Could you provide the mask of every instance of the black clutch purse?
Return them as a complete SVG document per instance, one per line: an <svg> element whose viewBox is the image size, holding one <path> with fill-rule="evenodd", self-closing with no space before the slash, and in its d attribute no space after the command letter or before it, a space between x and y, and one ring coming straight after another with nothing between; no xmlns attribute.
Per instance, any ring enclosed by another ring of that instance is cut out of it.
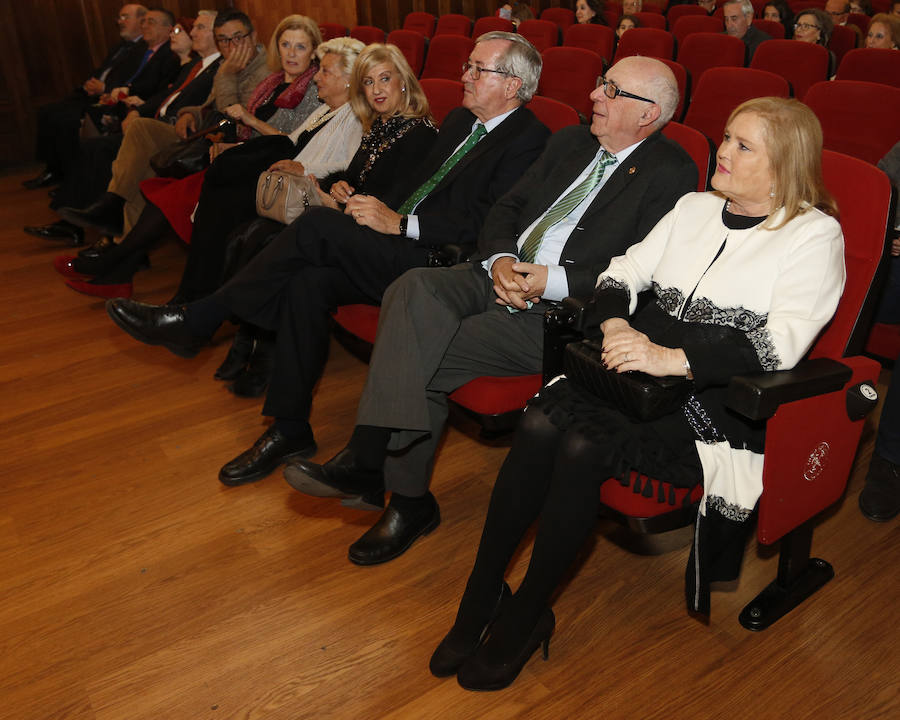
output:
<svg viewBox="0 0 900 720"><path fill-rule="evenodd" d="M630 419L637 422L651 421L676 411L684 404L693 391L693 382L683 377L656 377L637 371L621 373L606 369L601 362L602 341L586 339L566 345L564 356L564 369L568 380L607 402L610 406L619 410Z"/></svg>

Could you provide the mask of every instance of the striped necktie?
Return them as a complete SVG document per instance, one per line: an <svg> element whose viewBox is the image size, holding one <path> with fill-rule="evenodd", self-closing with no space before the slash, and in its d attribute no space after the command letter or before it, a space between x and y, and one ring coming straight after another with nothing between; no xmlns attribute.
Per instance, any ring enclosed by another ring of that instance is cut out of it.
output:
<svg viewBox="0 0 900 720"><path fill-rule="evenodd" d="M407 214L417 206L419 202L429 194L459 161L487 132L483 124L478 123L470 135L459 149L445 161L439 169L404 202L397 211L401 215Z"/></svg>
<svg viewBox="0 0 900 720"><path fill-rule="evenodd" d="M615 164L617 161L615 156L603 150L599 159L585 180L580 183L548 210L544 216L533 229L525 240L519 252L519 256L522 261L530 263L534 261L544 235L548 229L565 218L582 202L601 180L607 167Z"/></svg>

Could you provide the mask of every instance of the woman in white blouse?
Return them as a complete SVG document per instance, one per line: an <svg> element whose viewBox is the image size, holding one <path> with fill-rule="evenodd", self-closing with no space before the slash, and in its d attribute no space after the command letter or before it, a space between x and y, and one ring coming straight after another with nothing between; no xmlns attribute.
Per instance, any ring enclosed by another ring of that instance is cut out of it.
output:
<svg viewBox="0 0 900 720"><path fill-rule="evenodd" d="M593 531L603 482L640 483L647 475L684 489L703 484L704 494L687 575L687 598L690 609L708 613L709 580L730 579L737 574L744 542L743 527L761 492L764 428L743 421L724 407L725 390L732 375L790 368L803 357L836 308L844 285L843 239L835 205L824 186L821 170L822 131L814 114L798 101L761 97L739 106L729 118L712 182L715 192L686 194L646 237L612 262L600 276L585 318L588 336L602 337L603 363L617 372L640 371L655 376L686 376L694 381L693 393L678 411L650 422L631 422L618 410L562 377L547 386L530 402L494 488L477 556L454 625L432 656L431 671L438 676L456 673L463 688L487 690L508 686L540 645L545 650L556 623L549 601L581 546ZM504 582L505 568L527 530L538 519L538 530L527 574L514 595ZM649 290L655 299L636 313L638 293Z"/></svg>

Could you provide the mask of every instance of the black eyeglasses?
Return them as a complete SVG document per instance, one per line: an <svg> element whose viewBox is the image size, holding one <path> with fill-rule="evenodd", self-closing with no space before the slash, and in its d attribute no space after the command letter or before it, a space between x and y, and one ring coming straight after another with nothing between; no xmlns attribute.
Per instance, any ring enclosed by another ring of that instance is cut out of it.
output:
<svg viewBox="0 0 900 720"><path fill-rule="evenodd" d="M618 87L613 81L601 76L597 81L597 88L602 87L607 98L614 99L618 96L656 104L655 100L650 99L627 92Z"/></svg>
<svg viewBox="0 0 900 720"><path fill-rule="evenodd" d="M230 37L218 36L216 37L216 41L220 44L224 46L228 46L229 44L233 44L237 45L243 39L250 36L251 34L249 31L248 33L235 35Z"/></svg>
<svg viewBox="0 0 900 720"><path fill-rule="evenodd" d="M462 65L462 70L463 74L469 72L474 80L479 80L482 72L488 72L508 76L512 76L509 72L501 70L481 67L475 65L469 62L467 62Z"/></svg>

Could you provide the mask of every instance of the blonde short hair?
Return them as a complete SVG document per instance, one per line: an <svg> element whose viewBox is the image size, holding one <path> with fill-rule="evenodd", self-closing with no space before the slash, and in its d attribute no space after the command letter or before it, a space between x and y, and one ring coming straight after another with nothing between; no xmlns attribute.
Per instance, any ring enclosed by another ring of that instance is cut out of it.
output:
<svg viewBox="0 0 900 720"><path fill-rule="evenodd" d="M323 42L316 48L316 56L321 62L327 54L332 54L337 55L341 58L340 68L343 75L348 76L352 74L353 67L359 55L365 47L364 43L354 38L345 36L343 37L337 37Z"/></svg>
<svg viewBox="0 0 900 720"><path fill-rule="evenodd" d="M306 33L312 43L312 48L314 52L322 41L321 33L315 20L303 15L294 14L286 17L279 22L269 41L267 55L267 66L273 73L282 70L282 66L278 47L282 34L289 30L300 30Z"/></svg>
<svg viewBox="0 0 900 720"><path fill-rule="evenodd" d="M896 15L884 13L879 13L873 16L869 24L869 29L875 23L880 23L886 26L890 34L892 43L898 48L900 48L900 18Z"/></svg>
<svg viewBox="0 0 900 720"><path fill-rule="evenodd" d="M419 83L404 56L397 46L390 44L373 43L367 46L360 54L354 66L351 84L350 103L354 112L361 121L364 131L369 131L376 116L374 109L370 106L366 98L363 81L368 72L375 66L382 63L390 63L400 75L404 89L404 102L396 113L403 117L432 119L428 101Z"/></svg>
<svg viewBox="0 0 900 720"><path fill-rule="evenodd" d="M730 126L735 118L744 113L751 113L757 116L763 124L763 134L773 179L772 211L765 223L766 228L777 210L784 208L784 220L777 226L768 229L778 229L812 207L832 216L838 216L837 205L825 186L822 171L822 157L823 135L819 120L810 108L797 100L772 97L762 97L743 102L731 114L725 126Z"/></svg>

